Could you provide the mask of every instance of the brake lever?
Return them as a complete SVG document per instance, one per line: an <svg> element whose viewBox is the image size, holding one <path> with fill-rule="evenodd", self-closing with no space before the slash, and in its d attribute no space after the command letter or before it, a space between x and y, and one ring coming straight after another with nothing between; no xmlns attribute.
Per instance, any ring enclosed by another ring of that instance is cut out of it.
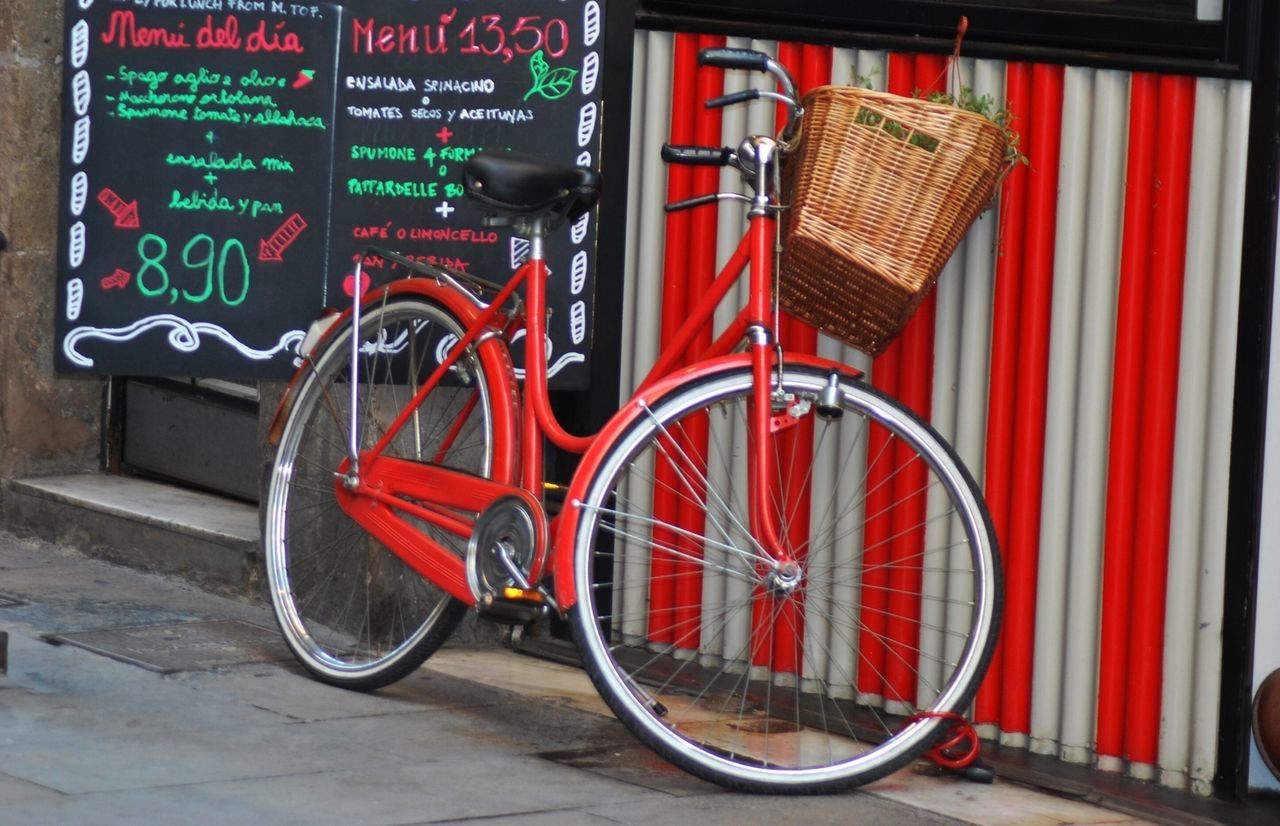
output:
<svg viewBox="0 0 1280 826"><path fill-rule="evenodd" d="M709 99L704 102L704 107L708 109L718 108L756 100L760 97L760 90L756 89L748 89L723 95L715 98Z"/></svg>
<svg viewBox="0 0 1280 826"><path fill-rule="evenodd" d="M728 94L705 101L704 106L708 109L719 108L765 98L770 99L787 106L790 110L798 109L798 101L784 94L772 91L756 89L750 89Z"/></svg>
<svg viewBox="0 0 1280 826"><path fill-rule="evenodd" d="M752 199L738 193L715 193L698 196L664 205L664 211L668 213L715 203L724 200L737 200L749 204L753 203Z"/></svg>

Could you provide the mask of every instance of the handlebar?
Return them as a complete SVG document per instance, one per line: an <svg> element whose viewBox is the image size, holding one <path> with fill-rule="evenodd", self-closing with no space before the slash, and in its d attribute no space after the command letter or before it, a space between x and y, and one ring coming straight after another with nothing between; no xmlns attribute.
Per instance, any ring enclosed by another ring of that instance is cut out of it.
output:
<svg viewBox="0 0 1280 826"><path fill-rule="evenodd" d="M767 73L770 59L766 54L754 50L725 47L702 49L698 57L698 64L704 66L711 66L728 69L754 70Z"/></svg>
<svg viewBox="0 0 1280 826"><path fill-rule="evenodd" d="M778 208L771 198L781 187L777 158L779 144L770 136L747 136L736 150L728 147L694 146L664 144L660 153L664 162L687 165L730 166L737 170L753 189L754 197L750 198L734 193L720 193L699 196L667 205L667 211L680 210L724 200L741 200L753 205L753 210L765 211ZM705 101L705 107L712 109L763 99L775 100L786 107L787 119L779 135L784 145L796 135L803 115L794 81L787 69L765 53L747 49L727 48L702 49L697 56L699 65L726 69L756 71L773 76L777 87L768 89L749 89L730 93Z"/></svg>
<svg viewBox="0 0 1280 826"><path fill-rule="evenodd" d="M787 121L780 133L784 141L792 138L799 126L801 111L796 85L788 70L768 55L754 50L733 48L711 48L699 51L698 65L730 69L756 71L772 75L780 88L780 92L756 90L735 93L716 98L706 103L709 108L730 105L765 97L775 99L787 107Z"/></svg>

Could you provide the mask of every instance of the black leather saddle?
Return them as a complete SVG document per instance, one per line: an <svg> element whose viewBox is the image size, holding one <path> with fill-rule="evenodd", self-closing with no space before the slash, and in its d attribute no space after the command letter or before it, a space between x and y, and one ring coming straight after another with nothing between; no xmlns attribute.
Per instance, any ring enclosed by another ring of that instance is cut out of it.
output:
<svg viewBox="0 0 1280 826"><path fill-rule="evenodd" d="M528 156L506 152L484 152L471 157L464 165L463 182L466 193L490 210L494 217L500 219L536 218L541 215L547 216L549 229L577 218L592 208L599 199L601 176L597 171L585 168L552 164Z"/></svg>

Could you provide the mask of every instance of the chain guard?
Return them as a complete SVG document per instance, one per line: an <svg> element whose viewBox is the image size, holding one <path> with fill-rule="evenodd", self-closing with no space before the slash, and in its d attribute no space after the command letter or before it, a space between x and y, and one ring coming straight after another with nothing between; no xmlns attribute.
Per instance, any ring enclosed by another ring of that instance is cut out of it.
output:
<svg viewBox="0 0 1280 826"><path fill-rule="evenodd" d="M530 590L533 586L528 579L533 562L548 543L545 516L540 506L527 495L511 494L495 500L478 517L467 548L466 571L468 585L479 604L484 604L486 595L499 594L506 585ZM508 562L520 573L519 579L509 566Z"/></svg>

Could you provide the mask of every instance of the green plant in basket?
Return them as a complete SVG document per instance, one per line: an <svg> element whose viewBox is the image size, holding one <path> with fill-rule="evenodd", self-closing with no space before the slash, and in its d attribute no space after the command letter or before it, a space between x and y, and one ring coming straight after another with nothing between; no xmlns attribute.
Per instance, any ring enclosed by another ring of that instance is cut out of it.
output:
<svg viewBox="0 0 1280 826"><path fill-rule="evenodd" d="M1011 168L1019 164L1029 165L1029 158L1020 151L1020 134L1011 127L1016 116L1006 107L999 107L994 97L988 94L979 96L971 87L961 85L959 96L944 92L931 92L922 97L930 102L953 105L963 110L977 114L996 124L1003 132L1005 139L1005 162ZM916 96L921 97L921 91L916 89Z"/></svg>
<svg viewBox="0 0 1280 826"><path fill-rule="evenodd" d="M1011 127L1016 116L1006 106L1000 107L993 96L988 94L980 95L970 87L961 85L959 95L938 91L926 93L917 88L912 96L935 103L955 106L963 110L974 113L996 124L1002 130L1005 140L1005 162L1008 169L1020 164L1029 164L1029 159L1020 150L1020 134ZM917 131L869 107L863 107L858 111L855 122L870 127L877 127L896 139L905 141L930 152L936 151L939 144L938 139L923 132ZM854 72L851 86L874 91L873 80L880 70L876 66L867 76Z"/></svg>

